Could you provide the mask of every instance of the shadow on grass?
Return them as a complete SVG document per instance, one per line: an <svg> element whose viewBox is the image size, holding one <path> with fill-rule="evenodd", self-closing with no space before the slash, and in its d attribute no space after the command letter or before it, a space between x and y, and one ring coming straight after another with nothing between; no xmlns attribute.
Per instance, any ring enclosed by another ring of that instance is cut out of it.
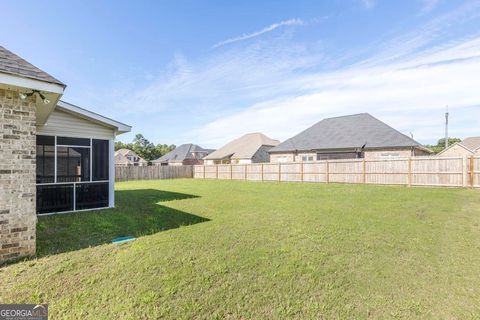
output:
<svg viewBox="0 0 480 320"><path fill-rule="evenodd" d="M123 236L130 235L137 237L151 234L183 226L209 221L208 219L164 206L158 202L196 198L197 196L151 189L133 190L116 191L116 208L39 217L37 225L37 257L81 249L106 243L110 243L112 239Z"/></svg>

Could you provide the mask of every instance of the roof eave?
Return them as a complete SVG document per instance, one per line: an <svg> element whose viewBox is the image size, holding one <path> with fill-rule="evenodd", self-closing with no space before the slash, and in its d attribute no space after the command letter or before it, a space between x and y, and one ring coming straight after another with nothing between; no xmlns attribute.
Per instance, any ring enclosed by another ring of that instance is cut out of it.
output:
<svg viewBox="0 0 480 320"><path fill-rule="evenodd" d="M232 154L226 155L222 157L215 156L211 157L210 156L211 154L203 158L203 160L223 160L233 158L231 157L235 154L233 152Z"/></svg>
<svg viewBox="0 0 480 320"><path fill-rule="evenodd" d="M337 151L341 151L357 149L363 149L360 147L356 147L350 146L352 147L330 148L321 148L301 149L297 149L275 150L268 150L268 153L276 154L283 153L306 152L316 152ZM420 149L427 152L432 153L431 150L421 145L407 145L403 146L386 146L370 147L366 147L362 150L370 150L391 149L396 149L415 148Z"/></svg>
<svg viewBox="0 0 480 320"><path fill-rule="evenodd" d="M54 93L62 95L66 87L66 85L62 83L55 83L47 81L31 78L19 75L2 72L0 72L0 83L17 87L47 92Z"/></svg>
<svg viewBox="0 0 480 320"><path fill-rule="evenodd" d="M26 77L19 75L2 72L0 72L0 86L19 93L31 93L33 90L41 92L47 100L44 100L36 95L36 104L37 108L36 119L36 125L44 125L55 108L63 93L66 86L63 84L54 83L50 82ZM48 103L44 103L44 102L48 100Z"/></svg>

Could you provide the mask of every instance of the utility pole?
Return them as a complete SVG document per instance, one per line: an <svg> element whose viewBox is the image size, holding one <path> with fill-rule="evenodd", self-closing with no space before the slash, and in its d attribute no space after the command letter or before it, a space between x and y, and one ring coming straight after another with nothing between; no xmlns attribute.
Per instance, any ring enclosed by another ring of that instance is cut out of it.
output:
<svg viewBox="0 0 480 320"><path fill-rule="evenodd" d="M445 119L445 149L447 149L449 145L448 138L448 127L449 119L448 104L446 108Z"/></svg>

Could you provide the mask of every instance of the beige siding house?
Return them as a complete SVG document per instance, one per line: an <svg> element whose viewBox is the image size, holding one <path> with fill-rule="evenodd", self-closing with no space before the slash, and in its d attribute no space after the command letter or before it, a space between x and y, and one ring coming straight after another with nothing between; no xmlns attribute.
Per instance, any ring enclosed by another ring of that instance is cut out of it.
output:
<svg viewBox="0 0 480 320"><path fill-rule="evenodd" d="M261 133L250 133L234 140L203 158L205 165L220 164L244 164L269 162L269 150L280 143L279 141L270 138Z"/></svg>
<svg viewBox="0 0 480 320"><path fill-rule="evenodd" d="M453 156L480 156L480 137L468 137L462 141L454 144L448 148L439 153L438 156L446 157Z"/></svg>
<svg viewBox="0 0 480 320"><path fill-rule="evenodd" d="M147 166L148 162L133 151L128 149L123 148L118 150L115 153L115 166Z"/></svg>
<svg viewBox="0 0 480 320"><path fill-rule="evenodd" d="M428 155L432 152L419 143L389 126L381 121L366 113L358 114L325 119L275 147L269 150L270 162L303 162L333 159L353 159L357 158L374 159L385 159Z"/></svg>
<svg viewBox="0 0 480 320"><path fill-rule="evenodd" d="M36 254L36 229L37 215L110 207L114 207L114 140L116 135L130 131L129 126L60 100L65 88L63 83L11 52L0 46L0 126L3 130L0 145L0 262Z"/></svg>

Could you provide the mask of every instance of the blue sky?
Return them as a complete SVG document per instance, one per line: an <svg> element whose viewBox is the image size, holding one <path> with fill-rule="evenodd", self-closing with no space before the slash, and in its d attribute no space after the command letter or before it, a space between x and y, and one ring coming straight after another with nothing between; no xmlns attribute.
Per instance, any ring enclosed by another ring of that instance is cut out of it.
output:
<svg viewBox="0 0 480 320"><path fill-rule="evenodd" d="M273 138L285 140L325 117L368 112L423 143L433 142L442 136L445 106L449 105L451 116L451 135L461 137L480 135L480 1L415 0L407 1L369 0L317 1L12 1L3 1L0 23L1 44L67 84L64 100L103 114L133 126L132 134L118 136L121 141L130 141L135 133L142 133L154 143L196 143L206 147L218 147L233 138L249 132L262 132Z"/></svg>

